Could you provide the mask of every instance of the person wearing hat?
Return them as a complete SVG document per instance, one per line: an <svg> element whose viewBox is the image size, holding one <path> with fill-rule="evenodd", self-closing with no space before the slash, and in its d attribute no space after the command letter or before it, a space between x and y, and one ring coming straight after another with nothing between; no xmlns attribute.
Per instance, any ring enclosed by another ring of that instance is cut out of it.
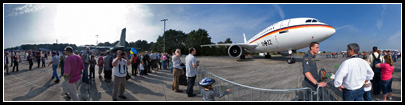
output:
<svg viewBox="0 0 405 105"><path fill-rule="evenodd" d="M207 77L205 78L203 78L199 83L200 86L205 87L201 90L201 94L203 98L202 101L215 101L215 96L217 96L219 98L223 97L225 95L230 92L230 89L226 89L226 91L222 94L216 93L212 88L212 87L215 82L215 80L211 78Z"/></svg>

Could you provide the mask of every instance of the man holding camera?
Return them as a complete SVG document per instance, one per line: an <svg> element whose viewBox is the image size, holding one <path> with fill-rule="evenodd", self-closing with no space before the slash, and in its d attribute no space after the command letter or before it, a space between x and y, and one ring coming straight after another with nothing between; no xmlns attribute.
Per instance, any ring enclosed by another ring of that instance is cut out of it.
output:
<svg viewBox="0 0 405 105"><path fill-rule="evenodd" d="M128 65L130 65L130 61L127 56L126 53L122 53L121 49L120 51L119 49L116 54L118 56L113 60L112 67L113 65L114 82L113 96L113 101L117 101L117 95L118 89L119 87L120 89L119 91L120 95L118 97L122 98L123 99L128 99L122 94L124 94L126 81L126 77L127 73Z"/></svg>

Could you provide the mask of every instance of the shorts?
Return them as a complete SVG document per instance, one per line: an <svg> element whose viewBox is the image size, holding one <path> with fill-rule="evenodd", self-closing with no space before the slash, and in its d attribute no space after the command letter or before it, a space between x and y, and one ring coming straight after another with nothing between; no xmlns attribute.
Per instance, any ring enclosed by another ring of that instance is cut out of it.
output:
<svg viewBox="0 0 405 105"><path fill-rule="evenodd" d="M381 87L383 94L387 94L388 92L392 92L392 87L391 89L392 85L392 77L391 79L384 81L385 80L381 80L381 84L382 88Z"/></svg>

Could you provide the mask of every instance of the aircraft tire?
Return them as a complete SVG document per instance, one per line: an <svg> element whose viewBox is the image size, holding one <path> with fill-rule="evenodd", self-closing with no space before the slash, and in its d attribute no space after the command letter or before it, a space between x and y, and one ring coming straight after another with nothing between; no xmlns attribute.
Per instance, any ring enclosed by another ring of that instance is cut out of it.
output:
<svg viewBox="0 0 405 105"><path fill-rule="evenodd" d="M295 63L295 58L291 58L287 60L288 64L292 64Z"/></svg>

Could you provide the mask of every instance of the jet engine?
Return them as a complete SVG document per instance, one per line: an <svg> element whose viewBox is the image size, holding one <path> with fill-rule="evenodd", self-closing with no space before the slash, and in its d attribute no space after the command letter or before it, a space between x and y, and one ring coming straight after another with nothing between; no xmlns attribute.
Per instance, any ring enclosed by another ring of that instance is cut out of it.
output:
<svg viewBox="0 0 405 105"><path fill-rule="evenodd" d="M228 54L233 57L240 57L242 55L243 51L242 47L238 45L231 45L228 49Z"/></svg>

